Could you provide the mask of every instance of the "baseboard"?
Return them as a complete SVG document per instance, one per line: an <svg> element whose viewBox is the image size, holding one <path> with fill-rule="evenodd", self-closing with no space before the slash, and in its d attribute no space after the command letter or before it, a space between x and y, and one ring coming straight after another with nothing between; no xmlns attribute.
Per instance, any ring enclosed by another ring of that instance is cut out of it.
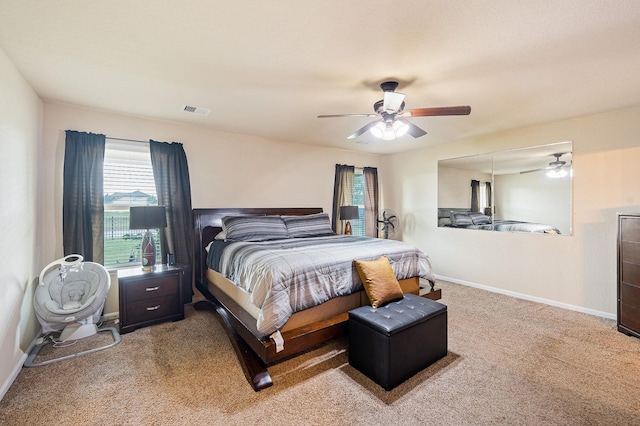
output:
<svg viewBox="0 0 640 426"><path fill-rule="evenodd" d="M102 317L101 315L101 320L103 321L107 321L114 320L119 318L119 313L117 310L116 312L108 313L103 313Z"/></svg>
<svg viewBox="0 0 640 426"><path fill-rule="evenodd" d="M23 354L20 358L18 363L15 365L13 370L11 374L2 385L0 389L0 400L2 400L15 380L19 374L26 359L29 354Z"/></svg>
<svg viewBox="0 0 640 426"><path fill-rule="evenodd" d="M11 374L7 379L2 385L0 389L0 400L2 400L9 389L19 374L28 356L28 355L35 346L37 340L41 337L42 333L41 327L38 332L29 345L25 354L24 352L19 359L19 363L16 364Z"/></svg>
<svg viewBox="0 0 640 426"><path fill-rule="evenodd" d="M546 304L552 306L583 313L604 318L616 320L618 315L582 307L533 296L493 287L439 275L435 275L436 279L447 281L454 283L476 288L487 291L501 294L525 300Z"/></svg>

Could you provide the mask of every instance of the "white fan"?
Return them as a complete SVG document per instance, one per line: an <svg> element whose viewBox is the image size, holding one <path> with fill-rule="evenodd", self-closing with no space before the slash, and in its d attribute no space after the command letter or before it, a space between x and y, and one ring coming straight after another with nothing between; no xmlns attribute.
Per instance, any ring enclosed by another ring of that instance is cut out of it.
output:
<svg viewBox="0 0 640 426"><path fill-rule="evenodd" d="M381 234L383 238L387 239L394 234L399 228L399 219L397 214L393 210L387 209L382 209L378 214L377 220L379 233Z"/></svg>

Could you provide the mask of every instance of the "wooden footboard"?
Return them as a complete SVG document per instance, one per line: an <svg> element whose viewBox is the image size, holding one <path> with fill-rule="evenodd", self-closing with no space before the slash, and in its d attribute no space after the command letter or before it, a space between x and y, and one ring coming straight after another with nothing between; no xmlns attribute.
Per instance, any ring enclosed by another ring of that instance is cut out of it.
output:
<svg viewBox="0 0 640 426"><path fill-rule="evenodd" d="M283 332L282 336L285 342L284 349L278 352L275 344L270 338L257 339L250 325L256 320L250 321L243 317L248 314L237 306L234 301L222 292L216 292L215 296L207 287L197 282L196 287L208 300L195 303L195 308L199 310L208 310L216 314L231 341L244 373L255 392L261 390L272 385L272 380L266 367L310 350L346 333L348 314L343 313L322 321Z"/></svg>

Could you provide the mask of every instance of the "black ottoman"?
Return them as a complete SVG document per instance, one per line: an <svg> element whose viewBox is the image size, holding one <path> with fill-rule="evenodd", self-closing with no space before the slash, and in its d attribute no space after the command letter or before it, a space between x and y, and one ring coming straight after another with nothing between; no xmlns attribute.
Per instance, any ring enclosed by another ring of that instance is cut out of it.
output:
<svg viewBox="0 0 640 426"><path fill-rule="evenodd" d="M349 363L388 391L447 354L448 347L447 332L447 309L446 305L412 294L405 294L403 299L389 303L377 309L367 305L350 311L348 324L349 354Z"/></svg>

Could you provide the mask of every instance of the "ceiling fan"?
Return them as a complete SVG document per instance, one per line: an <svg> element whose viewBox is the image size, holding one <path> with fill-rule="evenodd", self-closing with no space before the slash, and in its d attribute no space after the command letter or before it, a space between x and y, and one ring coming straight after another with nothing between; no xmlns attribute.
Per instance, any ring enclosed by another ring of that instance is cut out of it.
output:
<svg viewBox="0 0 640 426"><path fill-rule="evenodd" d="M567 162L560 159L560 158L567 153L556 153L551 155L555 156L555 160L548 163L547 167L530 170L522 171L519 173L522 174L546 170L549 177L557 178L566 176L568 173L564 166L567 165Z"/></svg>
<svg viewBox="0 0 640 426"><path fill-rule="evenodd" d="M399 82L393 81L385 81L379 85L384 94L384 99L375 102L373 106L375 113L365 114L340 114L318 115L318 118L353 117L355 116L376 117L376 119L351 134L347 139L355 139L369 130L375 136L387 140L393 140L407 133L416 138L426 135L426 131L408 121L406 118L411 117L457 115L469 115L471 110L470 106L455 106L411 109L405 110L404 94L395 92Z"/></svg>

